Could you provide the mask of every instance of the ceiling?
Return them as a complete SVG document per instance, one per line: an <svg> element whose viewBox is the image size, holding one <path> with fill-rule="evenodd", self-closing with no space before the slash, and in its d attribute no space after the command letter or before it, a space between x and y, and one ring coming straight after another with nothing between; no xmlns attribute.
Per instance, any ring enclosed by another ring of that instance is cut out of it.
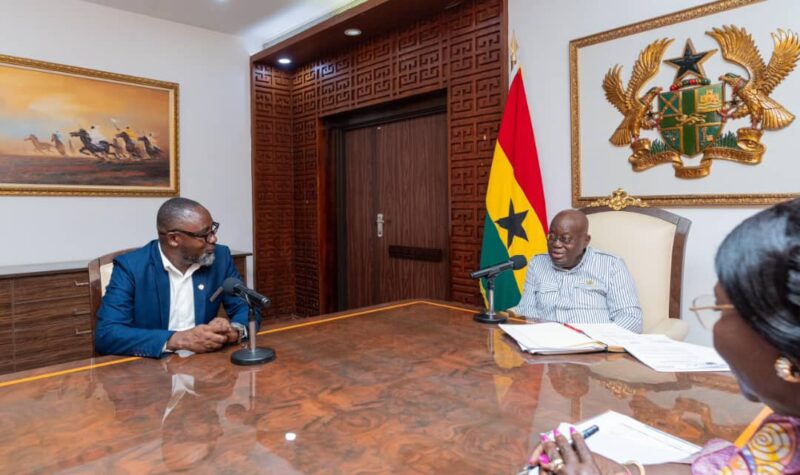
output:
<svg viewBox="0 0 800 475"><path fill-rule="evenodd" d="M224 33L239 36L246 40L252 53L260 50L262 45L284 38L291 33L295 33L362 3L367 0L134 0L82 0L87 2Z"/></svg>

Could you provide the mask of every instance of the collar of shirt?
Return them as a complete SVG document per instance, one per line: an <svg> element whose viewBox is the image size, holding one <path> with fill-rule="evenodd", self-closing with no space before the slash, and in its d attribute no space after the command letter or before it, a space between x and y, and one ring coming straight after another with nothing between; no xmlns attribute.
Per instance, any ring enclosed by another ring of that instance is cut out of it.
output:
<svg viewBox="0 0 800 475"><path fill-rule="evenodd" d="M163 252L162 248L160 242L158 246L164 269L173 274L181 279L186 279L191 277L195 271L199 269L200 265L196 263L191 265L186 271L187 272L183 273L176 267L172 263Z"/></svg>
<svg viewBox="0 0 800 475"><path fill-rule="evenodd" d="M574 272L580 269L586 261L590 259L591 256L594 252L591 246L587 246L579 262L573 267L569 269L562 268L554 264L551 259L551 264L554 269L561 272L570 273Z"/></svg>

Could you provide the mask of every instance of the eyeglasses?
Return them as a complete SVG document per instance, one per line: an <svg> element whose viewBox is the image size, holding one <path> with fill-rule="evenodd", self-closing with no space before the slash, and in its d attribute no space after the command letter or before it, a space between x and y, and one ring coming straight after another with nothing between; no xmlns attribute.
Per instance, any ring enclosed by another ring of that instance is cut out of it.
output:
<svg viewBox="0 0 800 475"><path fill-rule="evenodd" d="M692 307L688 309L694 312L702 326L708 330L712 330L717 321L720 319L722 311L736 309L732 304L716 304L716 297L713 295L703 295L694 299Z"/></svg>
<svg viewBox="0 0 800 475"><path fill-rule="evenodd" d="M551 233L547 235L547 239L549 243L554 243L558 241L565 245L569 245L576 240L571 236L564 236L566 235L559 236Z"/></svg>
<svg viewBox="0 0 800 475"><path fill-rule="evenodd" d="M165 232L158 233L163 235L169 233L175 232L183 234L197 239L201 239L210 244L210 238L216 235L219 228L219 223L214 221L211 226L210 230L202 233L197 233L179 229L172 229Z"/></svg>

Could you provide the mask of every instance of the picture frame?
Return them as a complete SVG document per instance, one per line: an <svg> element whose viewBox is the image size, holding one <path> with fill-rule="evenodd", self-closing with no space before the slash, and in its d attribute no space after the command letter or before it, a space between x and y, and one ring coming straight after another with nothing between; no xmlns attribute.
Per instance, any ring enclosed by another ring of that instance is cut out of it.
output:
<svg viewBox="0 0 800 475"><path fill-rule="evenodd" d="M662 60L674 59L686 53L689 43L695 54L710 52L703 64L711 87L723 92L723 104L734 106L729 100L735 95L721 83L722 75L733 72L748 80L748 72L740 65L724 59L719 42L709 32L731 25L745 30L753 39L765 63L770 59L779 29L800 34L800 6L788 0L721 0L573 40L569 44L571 139L572 205L578 208L608 197L612 191L622 189L649 205L660 206L744 206L772 204L800 196L800 187L796 180L798 166L792 137L800 128L800 119L778 130L764 130L761 138L762 156L748 155L750 161L719 157L696 146L695 156L683 155L683 148L675 151L663 145L670 137L665 134L666 115L659 116L670 88L678 83L679 68L662 63L652 80L641 89L641 95L652 86L660 86L663 92L651 103L649 115L656 115L654 130L642 130L640 138L648 137L654 147L648 158L656 156L656 141L672 154L673 160L636 161L636 146L645 143L634 136L630 145L613 145L611 139L624 117L607 96L604 90L606 77L614 67L621 66L620 77L624 88L641 53L654 42L672 40L663 52ZM788 74L769 96L794 114L800 115L800 72L795 71ZM737 134L742 141L740 130L752 127L745 117L718 122L717 145L705 143L710 152L723 145L723 132L737 148Z"/></svg>
<svg viewBox="0 0 800 475"><path fill-rule="evenodd" d="M179 196L179 85L174 83L0 54L0 195L91 196Z"/></svg>

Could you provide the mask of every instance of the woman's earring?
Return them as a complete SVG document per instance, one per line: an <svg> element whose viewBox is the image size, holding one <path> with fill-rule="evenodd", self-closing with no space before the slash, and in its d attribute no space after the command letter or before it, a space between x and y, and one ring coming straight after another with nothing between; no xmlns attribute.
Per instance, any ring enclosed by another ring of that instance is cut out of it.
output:
<svg viewBox="0 0 800 475"><path fill-rule="evenodd" d="M774 366L777 376L783 380L792 383L800 383L800 371L787 357L780 357L776 359Z"/></svg>

